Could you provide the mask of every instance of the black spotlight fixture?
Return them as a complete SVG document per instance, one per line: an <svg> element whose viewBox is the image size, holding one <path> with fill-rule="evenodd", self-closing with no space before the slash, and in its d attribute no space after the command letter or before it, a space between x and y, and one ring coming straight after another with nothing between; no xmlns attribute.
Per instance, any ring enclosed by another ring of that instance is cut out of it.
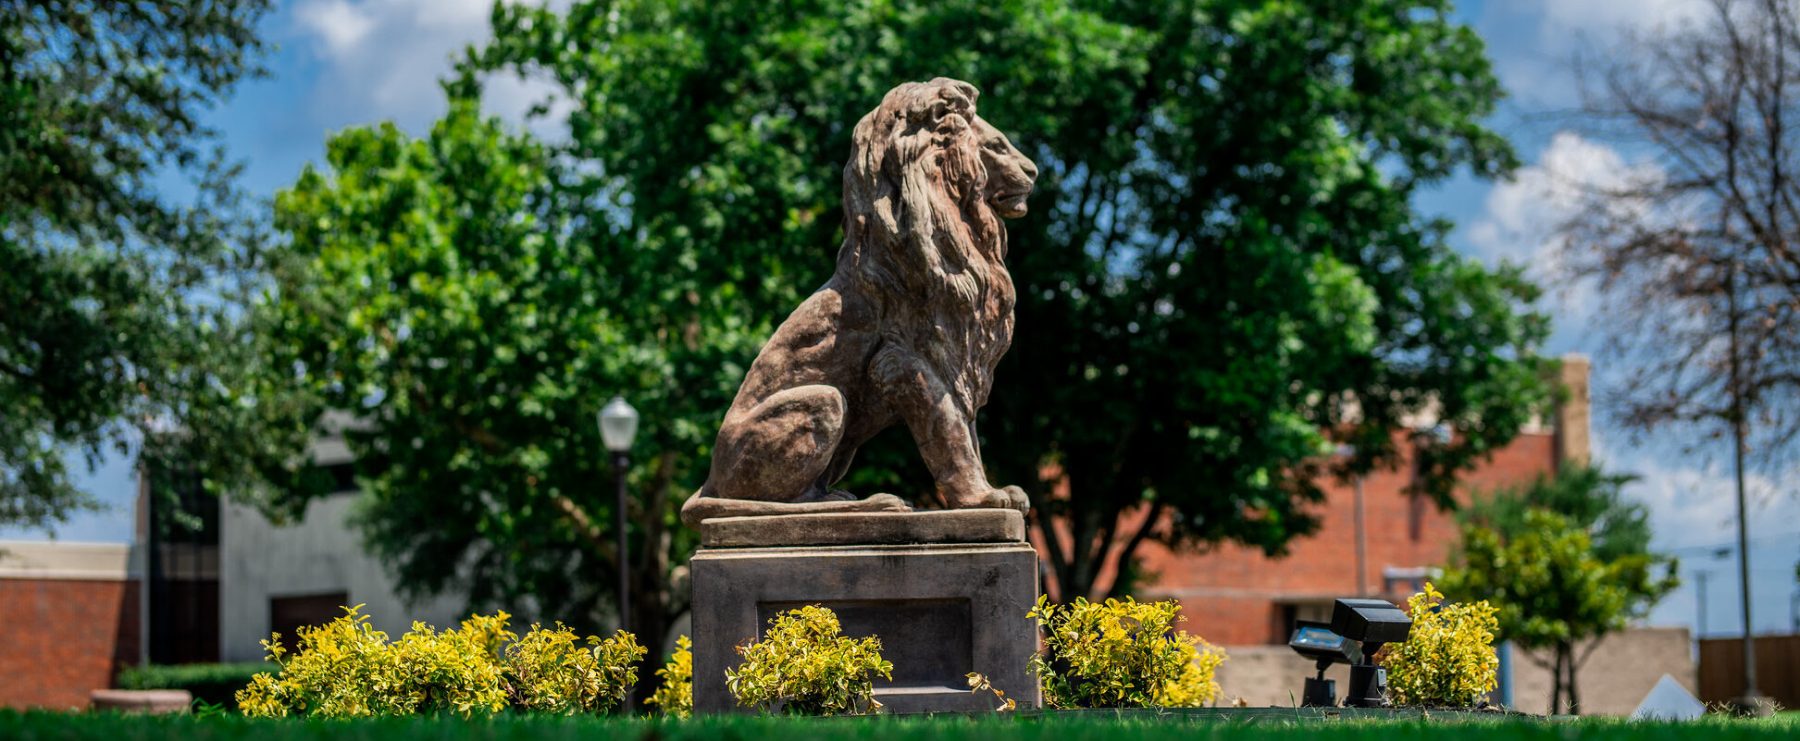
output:
<svg viewBox="0 0 1800 741"><path fill-rule="evenodd" d="M1317 677L1306 678L1301 701L1302 707L1329 707L1337 705L1335 680L1325 678L1325 670L1334 663L1353 664L1360 658L1360 647L1331 630L1330 624L1314 621L1298 621L1288 645L1300 655L1316 660Z"/></svg>
<svg viewBox="0 0 1800 741"><path fill-rule="evenodd" d="M1408 638L1412 621L1406 613L1391 603L1377 599L1338 599L1334 606L1330 630L1347 641L1356 643L1358 649L1350 662L1350 677L1344 705L1358 707L1384 707L1387 703L1385 669L1374 665L1374 656L1385 643L1404 642Z"/></svg>

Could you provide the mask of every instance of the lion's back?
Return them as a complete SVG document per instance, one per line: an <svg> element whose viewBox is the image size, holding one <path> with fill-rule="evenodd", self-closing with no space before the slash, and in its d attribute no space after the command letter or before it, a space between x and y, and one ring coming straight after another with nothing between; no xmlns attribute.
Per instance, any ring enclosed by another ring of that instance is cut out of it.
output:
<svg viewBox="0 0 1800 741"><path fill-rule="evenodd" d="M857 303L852 296L848 302L842 291L830 283L805 299L781 324L758 353L739 391L734 407L750 407L780 390L806 385L823 384L841 388L857 382L861 375L861 361L870 339L857 325Z"/></svg>

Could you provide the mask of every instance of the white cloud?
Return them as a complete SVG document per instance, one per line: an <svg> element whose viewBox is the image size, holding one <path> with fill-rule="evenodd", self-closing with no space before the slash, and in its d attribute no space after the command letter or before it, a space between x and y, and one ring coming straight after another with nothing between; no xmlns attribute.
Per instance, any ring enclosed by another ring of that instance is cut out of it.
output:
<svg viewBox="0 0 1800 741"><path fill-rule="evenodd" d="M1541 5L1542 18L1539 28L1540 36L1548 43L1565 44L1578 34L1585 32L1607 33L1622 30L1653 30L1660 27L1670 27L1699 19L1709 11L1708 4L1700 0L1545 0Z"/></svg>
<svg viewBox="0 0 1800 741"><path fill-rule="evenodd" d="M1628 497L1649 507L1655 547L1662 549L1686 549L1731 543L1736 537L1735 475L1724 455L1730 443L1719 440L1720 456L1710 461L1697 454L1680 457L1665 455L1656 450L1611 451L1603 444L1597 446L1608 469L1637 474L1641 479L1626 489ZM1790 480L1798 471L1785 471L1777 475L1749 471L1745 475L1751 537L1773 537L1793 533L1800 520L1800 499L1789 494L1778 485L1778 480Z"/></svg>
<svg viewBox="0 0 1800 741"><path fill-rule="evenodd" d="M1536 163L1518 169L1509 180L1496 184L1488 193L1483 214L1468 227L1468 241L1478 255L1492 263L1504 260L1526 265L1533 277L1545 284L1562 286L1557 294L1562 322L1583 322L1594 309L1591 288L1564 280L1562 241L1556 231L1589 204L1589 195L1597 189L1617 189L1624 185L1660 179L1664 174L1655 164L1631 162L1612 147L1564 130L1554 135ZM1641 204L1617 204L1616 209L1643 209Z"/></svg>
<svg viewBox="0 0 1800 741"><path fill-rule="evenodd" d="M304 0L293 10L297 28L311 54L323 66L312 92L312 109L328 127L391 120L412 133L421 133L446 108L438 81L450 73L453 59L469 45L482 43L490 37L488 22L493 0ZM500 76L490 81L486 98L491 111L517 123L531 105L552 91L548 83ZM540 135L555 135L558 129L546 123L533 126Z"/></svg>
<svg viewBox="0 0 1800 741"><path fill-rule="evenodd" d="M334 56L349 54L358 48L374 27L374 20L360 9L343 0L320 0L302 5L296 9L296 20L307 30L317 36L324 50Z"/></svg>
<svg viewBox="0 0 1800 741"><path fill-rule="evenodd" d="M1622 33L1648 33L1701 19L1711 12L1706 0L1516 0L1509 2L1487 4L1474 25L1488 43L1497 74L1509 93L1529 108L1564 108L1578 104L1578 90L1570 61L1577 55L1599 52L1619 41Z"/></svg>
<svg viewBox="0 0 1800 741"><path fill-rule="evenodd" d="M544 118L531 121L528 127L540 138L554 140L566 137L568 131L563 123L575 102L560 94L560 89L550 80L539 78L528 78L517 75L495 75L488 78L484 88L483 107L508 121L517 122L525 121L529 109L541 102L548 101L547 114Z"/></svg>
<svg viewBox="0 0 1800 741"><path fill-rule="evenodd" d="M1597 458L1613 471L1636 473L1641 479L1625 489L1625 496L1649 507L1653 549L1679 558L1681 585L1651 611L1646 620L1648 624L1697 628L1697 616L1704 610L1708 635L1718 636L1739 633L1742 618L1737 570L1735 481L1725 454L1729 445L1721 440L1715 447L1720 455L1709 461L1698 455L1675 457L1653 449L1612 450L1602 437L1596 439ZM1795 534L1800 518L1800 499L1778 485L1800 473L1800 466L1773 474L1753 473L1746 476L1754 629L1760 633L1784 631L1790 627L1789 601L1796 592L1793 573ZM1711 576L1704 609L1699 606L1698 581Z"/></svg>

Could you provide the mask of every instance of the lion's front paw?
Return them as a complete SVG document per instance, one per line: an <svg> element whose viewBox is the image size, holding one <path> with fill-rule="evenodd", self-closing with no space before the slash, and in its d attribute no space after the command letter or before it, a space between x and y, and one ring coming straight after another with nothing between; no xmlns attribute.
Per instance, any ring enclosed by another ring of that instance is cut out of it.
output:
<svg viewBox="0 0 1800 741"><path fill-rule="evenodd" d="M975 508L1015 509L1025 514L1029 509L1029 499L1020 487L1010 485L1002 488L992 489L974 497L954 502L953 507L958 509Z"/></svg>
<svg viewBox="0 0 1800 741"><path fill-rule="evenodd" d="M865 501L870 507L870 511L909 512L913 509L906 501L892 494L882 493L869 496Z"/></svg>
<svg viewBox="0 0 1800 741"><path fill-rule="evenodd" d="M1008 502L1002 506L1006 508L1015 509L1023 513L1028 513L1030 508L1029 498L1021 488L1015 485L1010 485L996 491L996 493L1004 495Z"/></svg>

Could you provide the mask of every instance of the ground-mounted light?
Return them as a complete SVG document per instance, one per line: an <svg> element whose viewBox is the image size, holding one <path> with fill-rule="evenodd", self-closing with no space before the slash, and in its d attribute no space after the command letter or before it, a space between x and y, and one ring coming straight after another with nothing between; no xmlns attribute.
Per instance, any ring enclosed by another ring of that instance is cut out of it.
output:
<svg viewBox="0 0 1800 741"><path fill-rule="evenodd" d="M1302 707L1329 707L1337 705L1335 681L1325 677L1325 670L1335 663L1352 664L1360 657L1360 646L1332 631L1329 624L1315 621L1298 621L1288 645L1300 655L1316 660L1317 677L1306 678L1301 703Z"/></svg>
<svg viewBox="0 0 1800 741"><path fill-rule="evenodd" d="M1406 641L1410 633L1412 619L1394 604L1378 599L1338 599L1335 604L1330 628L1332 632L1358 644L1358 656L1351 662L1349 683L1344 702L1346 706L1367 707L1381 707L1387 704L1385 669L1374 665L1374 656L1385 643Z"/></svg>

